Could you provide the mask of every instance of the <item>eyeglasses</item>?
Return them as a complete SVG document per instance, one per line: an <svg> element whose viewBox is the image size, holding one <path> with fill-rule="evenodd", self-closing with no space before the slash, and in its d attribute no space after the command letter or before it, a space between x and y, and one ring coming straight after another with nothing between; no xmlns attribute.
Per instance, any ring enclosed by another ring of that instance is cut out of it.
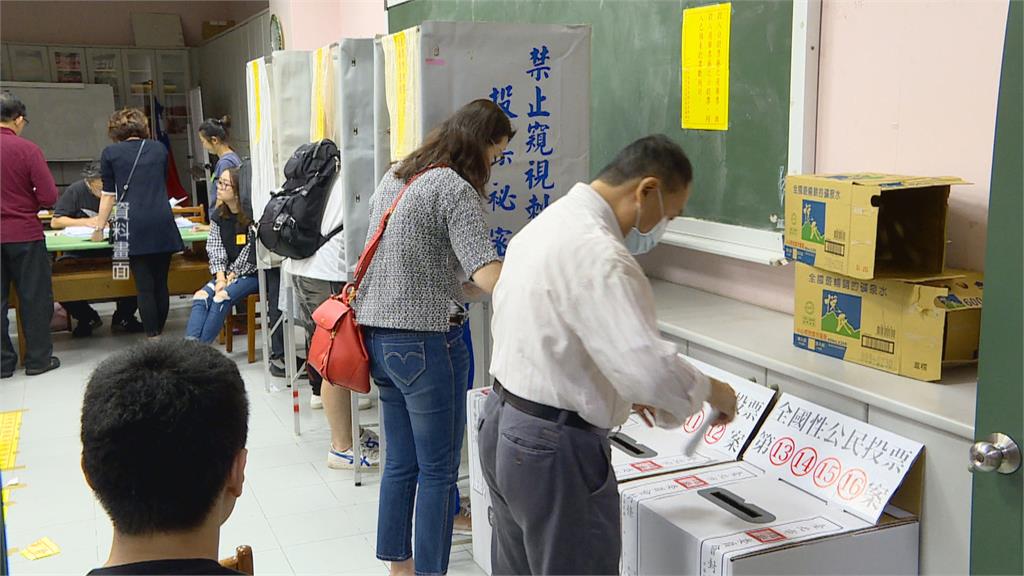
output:
<svg viewBox="0 0 1024 576"><path fill-rule="evenodd" d="M218 180L216 184L217 188L226 188L228 189L233 188L233 185L229 182Z"/></svg>

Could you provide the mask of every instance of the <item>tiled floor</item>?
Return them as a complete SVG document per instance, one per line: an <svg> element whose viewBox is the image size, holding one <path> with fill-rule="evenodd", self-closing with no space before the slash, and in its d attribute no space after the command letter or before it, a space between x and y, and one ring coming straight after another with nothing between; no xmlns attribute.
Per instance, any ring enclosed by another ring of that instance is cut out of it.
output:
<svg viewBox="0 0 1024 576"><path fill-rule="evenodd" d="M230 556L235 545L248 544L254 548L256 574L387 574L386 566L374 556L379 476L365 473L363 487L354 486L351 471L329 470L324 463L329 433L323 412L308 409L308 387L302 386L301 436L294 436L291 396L287 391L266 392L260 363L247 365L244 339L237 340L233 358L238 362L249 393L251 409L245 491L221 533L220 556ZM113 336L103 327L91 339L73 340L68 333L55 335L55 353L62 359L61 369L29 379L21 371L13 378L0 381L0 411L25 409L16 470L4 472L5 483L15 479L23 486L13 490L7 518L9 547L23 547L45 536L62 548L59 555L30 562L18 554L9 558L14 576L33 574L80 575L104 562L109 552L112 530L109 520L85 482L80 469L79 415L84 386L91 370L110 353L136 341L134 336ZM472 558L469 545L453 546L449 575L482 575ZM187 313L181 301L174 301L167 335L183 334ZM376 410L361 412L365 421L376 420ZM99 307L106 320L110 309Z"/></svg>

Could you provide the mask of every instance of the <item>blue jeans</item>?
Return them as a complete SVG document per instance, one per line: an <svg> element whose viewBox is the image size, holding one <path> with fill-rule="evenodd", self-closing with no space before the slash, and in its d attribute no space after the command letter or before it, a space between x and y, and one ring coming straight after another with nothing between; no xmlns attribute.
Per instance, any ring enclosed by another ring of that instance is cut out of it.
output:
<svg viewBox="0 0 1024 576"><path fill-rule="evenodd" d="M415 332L364 327L364 335L371 362L371 375L378 386L387 445L385 468L381 483L377 538L377 558L386 561L404 561L415 556L417 574L443 574L447 572L453 525L452 511L457 502L456 489L465 424L469 355L462 337L463 327L452 328L448 333ZM416 518L415 551L412 542L413 510Z"/></svg>
<svg viewBox="0 0 1024 576"><path fill-rule="evenodd" d="M190 317L186 329L186 339L191 339L206 343L212 343L217 337L223 325L225 319L234 304L257 292L259 288L258 277L254 275L237 278L225 288L230 298L217 303L214 292L215 281L208 282L202 289L206 294L205 298L194 298Z"/></svg>

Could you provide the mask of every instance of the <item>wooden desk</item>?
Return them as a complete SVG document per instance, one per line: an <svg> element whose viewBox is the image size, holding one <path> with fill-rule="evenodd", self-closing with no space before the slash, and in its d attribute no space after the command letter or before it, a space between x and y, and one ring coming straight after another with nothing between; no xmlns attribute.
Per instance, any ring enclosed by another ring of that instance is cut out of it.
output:
<svg viewBox="0 0 1024 576"><path fill-rule="evenodd" d="M89 258L62 260L53 264L52 274L53 302L92 300L105 300L138 295L134 280L113 280L110 258ZM189 257L179 254L172 257L168 278L168 287L170 295L192 294L211 279L208 260L202 257ZM10 307L16 311L19 354L19 362L23 363L25 354L25 342L20 311L16 292L12 289L9 299Z"/></svg>

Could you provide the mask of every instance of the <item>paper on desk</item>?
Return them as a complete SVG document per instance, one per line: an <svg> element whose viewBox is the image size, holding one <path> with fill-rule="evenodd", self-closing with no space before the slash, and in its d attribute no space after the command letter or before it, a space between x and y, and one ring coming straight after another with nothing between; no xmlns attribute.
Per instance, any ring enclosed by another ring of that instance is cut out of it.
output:
<svg viewBox="0 0 1024 576"><path fill-rule="evenodd" d="M91 238L95 228L88 226L72 226L64 229L62 235L69 238L86 239ZM109 229L104 229L104 238L109 237Z"/></svg>
<svg viewBox="0 0 1024 576"><path fill-rule="evenodd" d="M183 229L192 228L198 224L186 218L180 216L175 218L176 225L179 229Z"/></svg>

